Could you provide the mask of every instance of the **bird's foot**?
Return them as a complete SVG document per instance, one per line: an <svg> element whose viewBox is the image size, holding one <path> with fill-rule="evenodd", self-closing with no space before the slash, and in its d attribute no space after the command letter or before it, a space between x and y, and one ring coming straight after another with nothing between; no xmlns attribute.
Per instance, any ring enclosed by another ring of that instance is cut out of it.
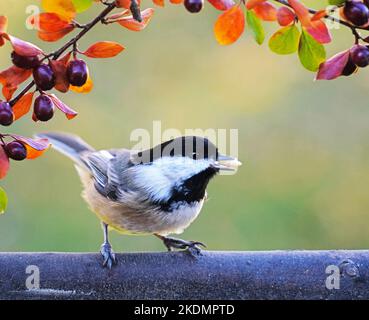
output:
<svg viewBox="0 0 369 320"><path fill-rule="evenodd" d="M200 246L206 248L206 245L201 242L195 241L188 241L180 239L168 237L163 237L162 239L165 246L167 247L168 251L172 251L173 248L178 249L185 249L190 253L193 255L201 255L201 250Z"/></svg>
<svg viewBox="0 0 369 320"><path fill-rule="evenodd" d="M114 251L113 251L111 246L110 243L106 242L102 244L100 251L104 260L103 261L103 267L107 267L110 269L111 269L113 265L117 263Z"/></svg>

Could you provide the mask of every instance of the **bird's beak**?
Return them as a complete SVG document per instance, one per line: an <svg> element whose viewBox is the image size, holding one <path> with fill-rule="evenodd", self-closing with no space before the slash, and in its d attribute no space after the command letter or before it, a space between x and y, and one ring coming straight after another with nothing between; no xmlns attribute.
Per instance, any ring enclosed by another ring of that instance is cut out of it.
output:
<svg viewBox="0 0 369 320"><path fill-rule="evenodd" d="M220 170L225 171L233 171L237 170L238 167L242 165L242 163L236 158L220 154L218 157L218 160L215 162L214 167Z"/></svg>

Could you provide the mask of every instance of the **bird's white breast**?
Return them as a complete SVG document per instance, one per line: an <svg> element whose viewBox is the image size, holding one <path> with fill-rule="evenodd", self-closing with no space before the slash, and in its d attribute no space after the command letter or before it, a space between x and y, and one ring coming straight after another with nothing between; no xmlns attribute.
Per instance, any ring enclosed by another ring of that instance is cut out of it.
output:
<svg viewBox="0 0 369 320"><path fill-rule="evenodd" d="M176 209L171 212L167 213L163 213L163 227L161 231L156 233L163 235L171 234L172 233L179 234L183 232L197 217L201 210L204 202L204 200L198 201L200 202L195 202L190 205L187 203L180 205Z"/></svg>

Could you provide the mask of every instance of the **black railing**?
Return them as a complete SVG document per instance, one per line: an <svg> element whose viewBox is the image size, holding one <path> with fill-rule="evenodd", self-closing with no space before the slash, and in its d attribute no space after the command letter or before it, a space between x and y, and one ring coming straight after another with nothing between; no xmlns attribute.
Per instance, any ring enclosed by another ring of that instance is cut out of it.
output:
<svg viewBox="0 0 369 320"><path fill-rule="evenodd" d="M118 263L111 271L101 267L102 259L99 254L85 253L0 253L0 299L183 299L369 299L369 250L352 251L338 250L336 251L280 251L246 252L219 252L205 251L202 256L196 258L184 252L160 253L129 253L117 255Z"/></svg>

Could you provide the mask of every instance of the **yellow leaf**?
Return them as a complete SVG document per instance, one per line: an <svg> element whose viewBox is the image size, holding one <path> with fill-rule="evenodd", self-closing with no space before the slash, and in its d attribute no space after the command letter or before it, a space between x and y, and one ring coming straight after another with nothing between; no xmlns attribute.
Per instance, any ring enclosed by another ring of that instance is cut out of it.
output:
<svg viewBox="0 0 369 320"><path fill-rule="evenodd" d="M71 90L77 93L89 93L93 88L93 82L89 75L88 78L86 82L83 86L79 87L75 86L70 86L70 90Z"/></svg>
<svg viewBox="0 0 369 320"><path fill-rule="evenodd" d="M51 13L55 13L62 17L69 22L75 18L76 14L76 10L73 4L73 0L42 0L42 6L45 11Z"/></svg>

